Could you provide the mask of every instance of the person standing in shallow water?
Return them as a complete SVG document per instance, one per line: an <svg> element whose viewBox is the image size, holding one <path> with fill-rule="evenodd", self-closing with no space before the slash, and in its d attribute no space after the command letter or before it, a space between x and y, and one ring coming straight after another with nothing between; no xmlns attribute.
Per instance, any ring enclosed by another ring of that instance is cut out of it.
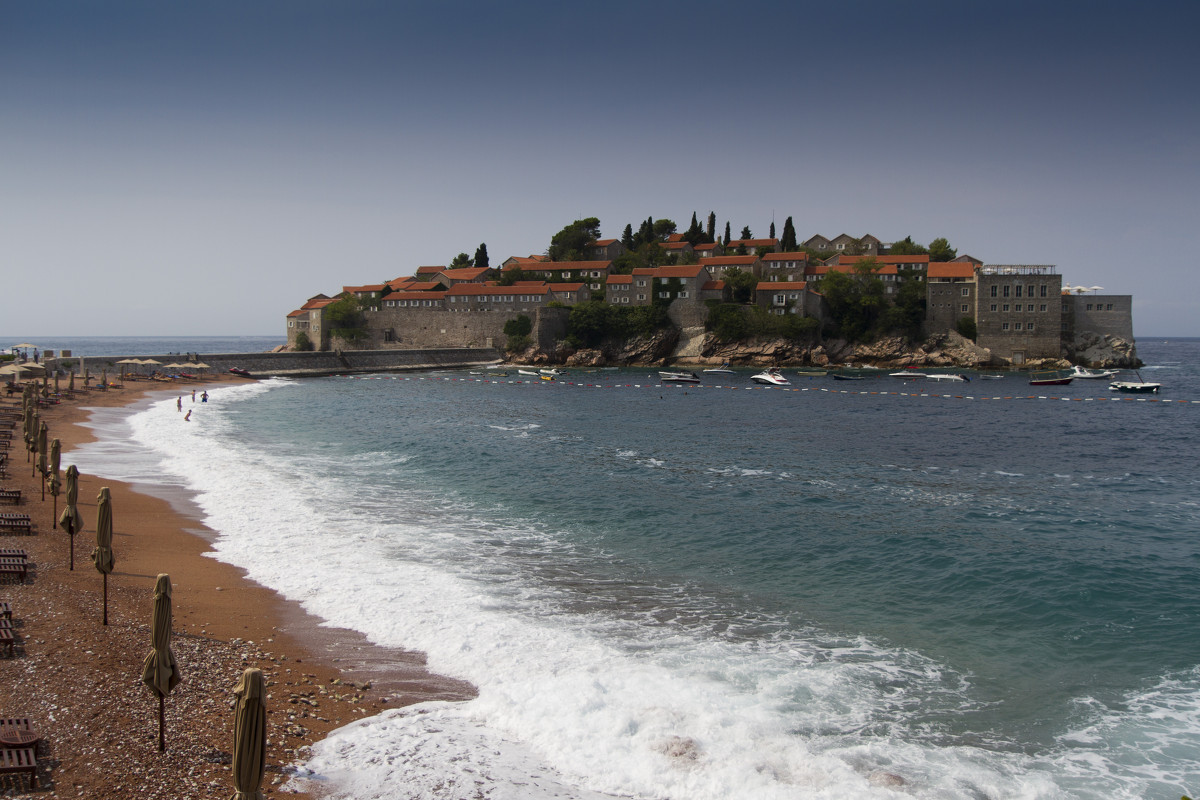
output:
<svg viewBox="0 0 1200 800"><path fill-rule="evenodd" d="M208 396L207 391L203 391L201 397L201 402L203 403L207 403L208 401Z"/></svg>
<svg viewBox="0 0 1200 800"><path fill-rule="evenodd" d="M177 411L181 411L182 409L182 396L177 397Z"/></svg>

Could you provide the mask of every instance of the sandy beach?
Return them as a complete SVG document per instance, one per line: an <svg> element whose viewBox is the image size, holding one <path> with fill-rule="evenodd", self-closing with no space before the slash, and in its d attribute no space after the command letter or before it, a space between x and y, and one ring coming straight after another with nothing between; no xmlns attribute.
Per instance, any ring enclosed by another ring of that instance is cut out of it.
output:
<svg viewBox="0 0 1200 800"><path fill-rule="evenodd" d="M268 765L262 788L266 796L321 797L324 790L320 780L301 781L286 789L292 766L303 761L307 747L336 727L387 708L432 699L461 699L473 695L468 685L428 673L421 654L378 648L351 631L318 627L320 622L273 592L246 579L240 570L205 556L211 536L185 497L161 499L122 483L80 474L79 508L85 527L74 541L74 570L70 570L70 536L54 526L54 497L43 491L23 448L19 421L14 427L2 487L22 490L21 503L2 510L32 515L35 535L0 536L0 547L25 548L33 568L23 584L11 577L0 585L0 600L10 601L16 642L14 655L0 654L0 717L26 717L40 734L38 788L30 794L25 776L0 776L0 796L197 799L232 796L233 689L244 668L262 668L268 685ZM41 411L51 437L62 441L62 470L72 463L71 448L92 439L88 408L148 402L157 397L182 394L185 412L205 384L168 385L142 380L108 392L86 391ZM184 678L166 700L166 753L158 753L158 701L141 682L142 662L150 648L150 618L153 587L159 572L172 576L174 617L172 645ZM109 486L113 500L115 568L108 581L108 626L102 625L103 581L89 558L95 543L96 498L101 486ZM0 402L0 408L18 408L19 394Z"/></svg>

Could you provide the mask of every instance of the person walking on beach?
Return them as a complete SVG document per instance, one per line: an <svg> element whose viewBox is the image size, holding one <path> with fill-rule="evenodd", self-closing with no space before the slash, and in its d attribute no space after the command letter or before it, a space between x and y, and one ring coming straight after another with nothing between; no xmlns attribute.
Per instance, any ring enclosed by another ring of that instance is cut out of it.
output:
<svg viewBox="0 0 1200 800"><path fill-rule="evenodd" d="M191 399L194 404L196 398L196 394L194 389L192 389L191 392Z"/></svg>
<svg viewBox="0 0 1200 800"><path fill-rule="evenodd" d="M182 409L182 396L179 396L177 400L177 411L181 411Z"/></svg>

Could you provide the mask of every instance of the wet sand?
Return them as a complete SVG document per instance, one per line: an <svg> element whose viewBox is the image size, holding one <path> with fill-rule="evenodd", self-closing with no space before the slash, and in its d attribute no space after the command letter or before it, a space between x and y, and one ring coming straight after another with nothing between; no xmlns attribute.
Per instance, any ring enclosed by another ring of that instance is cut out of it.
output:
<svg viewBox="0 0 1200 800"><path fill-rule="evenodd" d="M462 699L472 696L471 686L427 672L422 654L376 647L352 631L325 627L296 604L245 578L241 570L206 556L213 533L200 522L198 510L180 493L160 498L123 483L81 474L79 501L85 529L74 538L74 571L69 569L70 536L54 526L54 500L26 458L19 421L11 430L1 421L0 430L13 432L2 486L22 490L22 504L0 509L33 516L35 536L0 535L0 546L25 548L34 567L22 585L14 578L0 582L0 599L11 602L16 655L0 654L0 717L26 717L41 735L37 797L206 799L233 795L229 764L233 741L232 691L244 667L262 668L268 683L268 765L263 787L265 796L321 797L321 781L289 782L289 767L303 760L307 747L336 727L389 708L432 699ZM73 463L70 449L95 437L85 424L90 408L133 404L182 393L185 413L205 384L168 385L142 380L108 392L90 391L40 411L52 437L62 441L62 469ZM141 682L142 662L150 648L150 614L154 582L158 573L170 574L173 587L173 648L184 679L166 700L166 753L158 753L158 702ZM111 487L116 567L108 580L108 626L103 625L103 579L91 562L99 487ZM24 776L0 776L0 796L17 796L29 791ZM0 408L18 408L19 394L0 402ZM65 494L56 503L61 515Z"/></svg>

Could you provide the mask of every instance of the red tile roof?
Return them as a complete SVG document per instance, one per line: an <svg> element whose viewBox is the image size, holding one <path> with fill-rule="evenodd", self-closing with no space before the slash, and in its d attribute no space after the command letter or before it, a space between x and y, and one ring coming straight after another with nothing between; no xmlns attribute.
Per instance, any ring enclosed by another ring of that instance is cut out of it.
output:
<svg viewBox="0 0 1200 800"><path fill-rule="evenodd" d="M529 294L544 295L551 291L549 284L541 283L535 285L529 284L518 286L503 286L469 283L461 283L446 290L445 296L497 296Z"/></svg>
<svg viewBox="0 0 1200 800"><path fill-rule="evenodd" d="M756 287L756 291L800 291L806 289L806 282L802 281L788 281L772 282L760 281Z"/></svg>
<svg viewBox="0 0 1200 800"><path fill-rule="evenodd" d="M781 252L779 253L772 253L764 254L761 258L763 262L784 261L791 261L806 262L808 259L808 254L803 252Z"/></svg>
<svg viewBox="0 0 1200 800"><path fill-rule="evenodd" d="M419 276L439 273L445 270L446 266L421 266L417 268L415 275Z"/></svg>
<svg viewBox="0 0 1200 800"><path fill-rule="evenodd" d="M606 284L632 284L633 276L632 274L609 274L606 278Z"/></svg>
<svg viewBox="0 0 1200 800"><path fill-rule="evenodd" d="M922 264L931 262L928 254L914 255L892 255L870 256L855 256L839 254L837 257L839 264L854 264L862 260L869 258L875 258L878 263L885 264Z"/></svg>
<svg viewBox="0 0 1200 800"><path fill-rule="evenodd" d="M331 298L323 297L321 298L314 298L305 303L301 310L308 310L322 308L336 301Z"/></svg>
<svg viewBox="0 0 1200 800"><path fill-rule="evenodd" d="M772 238L758 239L732 240L725 246L731 248L735 248L740 246L744 246L748 248L755 247L775 247L778 243L778 239Z"/></svg>
<svg viewBox="0 0 1200 800"><path fill-rule="evenodd" d="M850 275L855 274L851 265L811 265L806 270L806 274L822 276L834 271L844 274ZM896 264L886 264L880 263L874 273L877 275L898 275L898 269Z"/></svg>
<svg viewBox="0 0 1200 800"><path fill-rule="evenodd" d="M588 247L606 247L618 241L617 239L600 239L589 243Z"/></svg>
<svg viewBox="0 0 1200 800"><path fill-rule="evenodd" d="M303 309L299 309L291 312L287 315L288 318L307 315L307 311Z"/></svg>
<svg viewBox="0 0 1200 800"><path fill-rule="evenodd" d="M414 291L406 290L392 293L384 297L384 301L409 300L421 300L440 301L446 294L442 292Z"/></svg>
<svg viewBox="0 0 1200 800"><path fill-rule="evenodd" d="M706 282L701 288L706 291L722 291L725 287L725 281L721 280L711 280Z"/></svg>
<svg viewBox="0 0 1200 800"><path fill-rule="evenodd" d="M664 278L691 278L698 277L700 273L706 271L704 266L699 264L692 265L665 266L656 268L654 272L655 277Z"/></svg>
<svg viewBox="0 0 1200 800"><path fill-rule="evenodd" d="M970 278L974 277L974 265L969 262L936 262L928 264L927 273L928 278Z"/></svg>

